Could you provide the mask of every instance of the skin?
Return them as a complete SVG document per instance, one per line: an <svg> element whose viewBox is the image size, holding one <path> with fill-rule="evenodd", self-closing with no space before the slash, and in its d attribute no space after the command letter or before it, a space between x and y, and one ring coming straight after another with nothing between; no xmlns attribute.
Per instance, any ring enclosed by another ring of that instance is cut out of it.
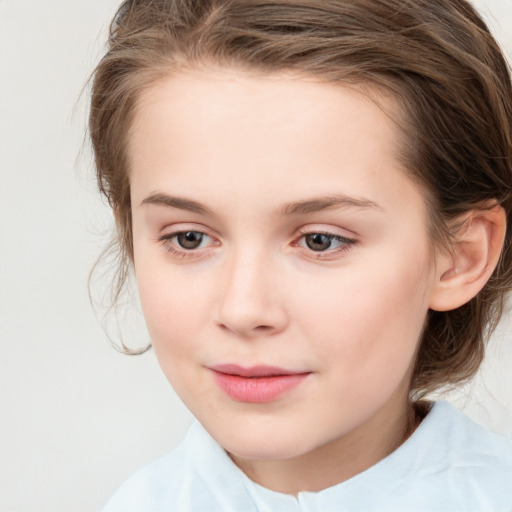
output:
<svg viewBox="0 0 512 512"><path fill-rule="evenodd" d="M348 479L378 462L405 440L409 418L408 394L412 367L436 281L427 228L427 211L422 192L407 176L398 159L398 130L375 102L355 90L293 75L253 76L244 71L213 69L183 71L156 83L140 97L128 143L133 219L134 266L142 307L156 355L167 378L190 410L248 476L268 488L282 492L317 491ZM233 401L216 384L210 367L228 363L244 366L269 365L310 374L297 387L270 403L256 404ZM284 215L286 204L335 194L350 198L335 207ZM344 237L323 250L312 250L305 233L321 233ZM209 212L191 211L165 203L169 195L200 202ZM175 232L206 233L196 249L181 248Z"/></svg>

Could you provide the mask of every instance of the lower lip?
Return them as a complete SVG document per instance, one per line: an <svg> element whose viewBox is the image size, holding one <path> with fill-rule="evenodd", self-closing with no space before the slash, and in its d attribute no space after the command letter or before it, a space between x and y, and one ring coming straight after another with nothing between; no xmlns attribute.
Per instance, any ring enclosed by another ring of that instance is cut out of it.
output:
<svg viewBox="0 0 512 512"><path fill-rule="evenodd" d="M253 377L250 378L237 375L222 373L214 371L214 377L217 384L223 391L235 401L253 403L265 403L272 402L296 387L309 375L308 373L300 374Z"/></svg>

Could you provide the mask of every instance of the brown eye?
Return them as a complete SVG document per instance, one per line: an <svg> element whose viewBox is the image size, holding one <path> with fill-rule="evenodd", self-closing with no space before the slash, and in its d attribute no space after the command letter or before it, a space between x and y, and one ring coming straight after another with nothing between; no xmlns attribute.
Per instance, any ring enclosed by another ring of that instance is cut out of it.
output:
<svg viewBox="0 0 512 512"><path fill-rule="evenodd" d="M187 249L194 249L198 248L203 240L204 234L194 231L189 231L187 232L183 232L176 235L177 242L182 248Z"/></svg>
<svg viewBox="0 0 512 512"><path fill-rule="evenodd" d="M314 251L324 251L330 248L332 244L332 237L324 234L318 233L314 233L305 236L306 245L310 249Z"/></svg>

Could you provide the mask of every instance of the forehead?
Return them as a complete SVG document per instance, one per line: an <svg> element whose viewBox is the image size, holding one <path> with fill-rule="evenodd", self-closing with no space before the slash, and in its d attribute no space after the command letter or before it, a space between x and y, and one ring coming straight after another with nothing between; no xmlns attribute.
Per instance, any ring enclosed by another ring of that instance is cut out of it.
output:
<svg viewBox="0 0 512 512"><path fill-rule="evenodd" d="M400 118L400 110L391 93L380 86L362 83L357 85L325 82L318 78L294 72L265 73L227 68L194 68L178 70L155 82L138 97L135 110L135 118L130 131L133 135L145 120L153 123L173 110L176 132L183 133L188 129L198 134L200 130L223 123L230 123L236 127L262 128L267 124L287 123L290 134L297 126L297 131L306 123L311 129L302 132L305 137L326 136L326 122L337 121L352 124L356 130L358 120L365 122L369 116L375 118L376 110L380 110L379 121L384 121L387 138L396 142L398 133L392 121ZM367 124L364 129L370 134L371 127ZM212 133L209 138L215 137L220 134Z"/></svg>
<svg viewBox="0 0 512 512"><path fill-rule="evenodd" d="M396 113L396 108L391 99L376 91L323 83L313 78L288 74L260 75L234 70L213 69L182 71L157 82L139 97L128 145L133 202L141 201L149 194L172 190L188 196L192 195L209 204L229 200L231 205L252 204L253 211L266 205L276 208L284 193L293 201L314 192L318 195L328 195L334 191L354 197L364 197L376 203L384 183L390 195L403 194L402 187L411 185L398 158L400 134L387 112Z"/></svg>

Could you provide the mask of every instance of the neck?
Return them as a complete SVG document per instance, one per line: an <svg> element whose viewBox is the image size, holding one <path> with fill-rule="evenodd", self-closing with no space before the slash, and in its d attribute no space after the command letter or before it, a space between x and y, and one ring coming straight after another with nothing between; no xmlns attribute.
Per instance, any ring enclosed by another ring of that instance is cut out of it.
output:
<svg viewBox="0 0 512 512"><path fill-rule="evenodd" d="M277 460L257 460L245 459L230 455L234 462L247 476L260 485L278 492L295 495L302 491L317 492L347 480L371 467L397 449L414 431L421 421L423 415L416 413L416 407L405 399L399 408L383 407L366 422L353 431L310 452L291 459Z"/></svg>

